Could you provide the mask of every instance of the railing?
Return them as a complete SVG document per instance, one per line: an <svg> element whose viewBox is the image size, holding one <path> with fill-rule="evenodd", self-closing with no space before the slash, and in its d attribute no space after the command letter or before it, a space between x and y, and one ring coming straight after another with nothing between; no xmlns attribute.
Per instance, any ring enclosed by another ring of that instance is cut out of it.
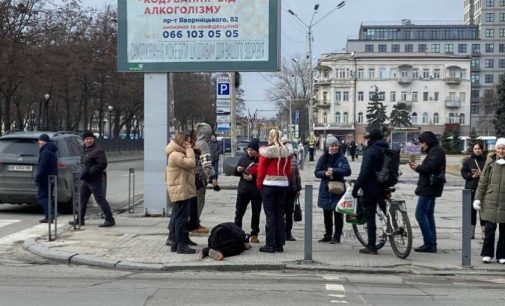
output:
<svg viewBox="0 0 505 306"><path fill-rule="evenodd" d="M459 85L461 82L461 78L459 77L450 77L446 78L446 84L453 85Z"/></svg>
<svg viewBox="0 0 505 306"><path fill-rule="evenodd" d="M447 97L445 100L445 106L449 108L459 108L461 105L461 100L457 97Z"/></svg>
<svg viewBox="0 0 505 306"><path fill-rule="evenodd" d="M398 79L398 83L401 84L409 84L413 82L413 78L410 76L406 77L399 77Z"/></svg>

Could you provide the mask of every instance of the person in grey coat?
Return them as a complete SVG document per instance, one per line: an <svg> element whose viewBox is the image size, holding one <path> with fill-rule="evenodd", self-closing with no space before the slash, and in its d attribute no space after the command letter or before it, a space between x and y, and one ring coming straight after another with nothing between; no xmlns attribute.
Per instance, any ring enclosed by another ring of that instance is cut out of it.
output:
<svg viewBox="0 0 505 306"><path fill-rule="evenodd" d="M495 236L496 228L499 227L499 237L496 249L496 259L501 264L505 264L505 138L498 138L495 144L496 152L488 155L477 189L473 206L475 210L480 210L481 219L485 221L485 236L481 253L483 263L490 263L495 254Z"/></svg>
<svg viewBox="0 0 505 306"><path fill-rule="evenodd" d="M208 143L209 149L211 156L212 165L214 169L216 181L218 179L219 169L219 162L221 151L220 147L215 134L212 134Z"/></svg>

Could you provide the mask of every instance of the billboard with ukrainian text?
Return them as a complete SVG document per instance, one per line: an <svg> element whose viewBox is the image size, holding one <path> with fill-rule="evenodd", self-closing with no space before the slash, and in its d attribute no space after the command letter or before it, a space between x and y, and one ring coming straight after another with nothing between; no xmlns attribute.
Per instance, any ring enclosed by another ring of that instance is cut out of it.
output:
<svg viewBox="0 0 505 306"><path fill-rule="evenodd" d="M280 0L118 0L118 72L199 72L222 71L278 71L280 63Z"/></svg>

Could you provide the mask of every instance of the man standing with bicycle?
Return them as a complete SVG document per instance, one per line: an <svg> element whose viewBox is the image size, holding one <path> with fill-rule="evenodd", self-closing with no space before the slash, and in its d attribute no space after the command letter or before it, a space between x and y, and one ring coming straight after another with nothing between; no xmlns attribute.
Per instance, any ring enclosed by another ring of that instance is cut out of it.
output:
<svg viewBox="0 0 505 306"><path fill-rule="evenodd" d="M353 187L352 196L357 199L359 189L363 189L363 197L365 205L365 216L367 224L367 230L368 242L366 247L359 250L359 253L377 255L376 238L376 221L375 217L378 204L383 206L384 202L384 189L377 180L376 172L381 169L383 157L383 151L390 146L383 138L383 133L379 130L372 130L369 135L364 136L367 141L367 147L364 153L359 175Z"/></svg>

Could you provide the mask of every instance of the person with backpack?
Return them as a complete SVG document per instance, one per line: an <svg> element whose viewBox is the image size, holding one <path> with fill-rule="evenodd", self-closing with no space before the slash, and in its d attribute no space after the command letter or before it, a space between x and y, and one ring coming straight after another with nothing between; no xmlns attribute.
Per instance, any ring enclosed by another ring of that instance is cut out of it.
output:
<svg viewBox="0 0 505 306"><path fill-rule="evenodd" d="M245 249L250 249L249 238L242 229L232 222L217 224L211 231L208 241L208 247L203 249L202 252L203 257L209 256L215 260L220 261L227 257L238 255L242 253Z"/></svg>
<svg viewBox="0 0 505 306"><path fill-rule="evenodd" d="M368 239L367 246L358 252L365 254L377 255L376 238L376 215L377 205L384 206L384 191L385 187L379 183L376 173L380 171L382 167L384 159L384 151L389 148L389 144L384 140L382 132L378 129L374 129L369 134L364 137L367 142L367 146L364 152L363 159L358 177L353 187L352 194L354 198L358 198L358 192L361 188L363 192L363 198L365 207L364 211L367 225L367 233Z"/></svg>
<svg viewBox="0 0 505 306"><path fill-rule="evenodd" d="M444 150L439 144L438 140L435 134L430 131L425 131L418 137L422 152L428 154L420 165L413 162L409 162L410 168L420 174L419 177L415 194L419 196L416 208L416 219L420 227L423 237L423 245L413 249L417 252L430 253L437 253L437 247L436 226L434 217L435 203L436 198L441 196L445 182L446 154Z"/></svg>

